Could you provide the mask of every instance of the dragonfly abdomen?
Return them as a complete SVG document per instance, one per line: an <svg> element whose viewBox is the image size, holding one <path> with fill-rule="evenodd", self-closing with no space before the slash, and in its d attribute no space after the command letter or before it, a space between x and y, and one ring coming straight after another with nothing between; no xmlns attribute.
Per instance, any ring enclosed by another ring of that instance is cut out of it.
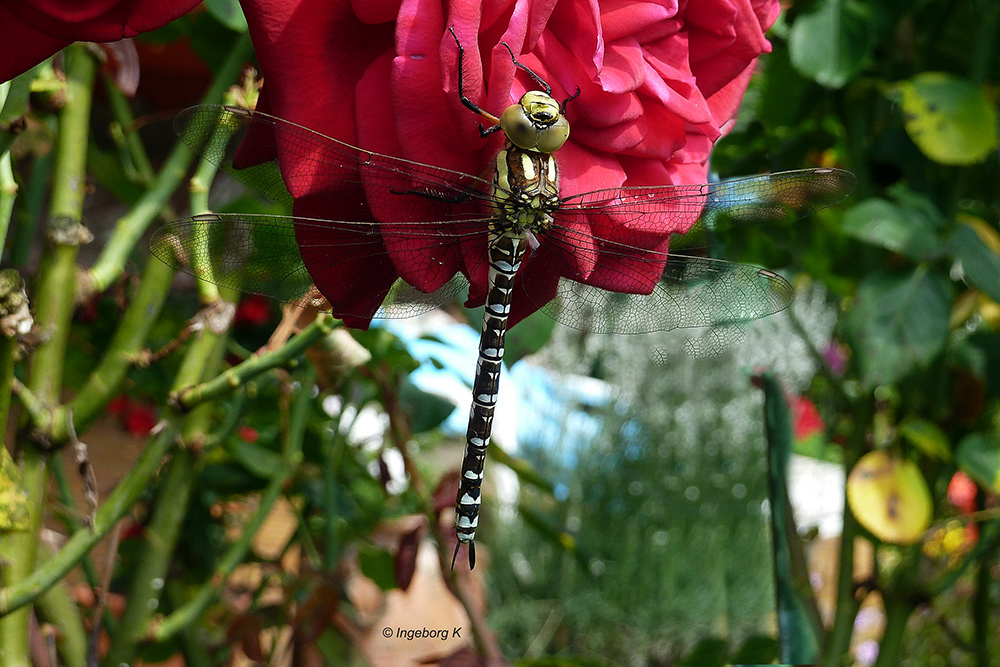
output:
<svg viewBox="0 0 1000 667"><path fill-rule="evenodd" d="M492 430L492 424L497 400L507 325L514 279L523 255L524 239L520 236L491 233L489 250L489 282L475 377L473 383L473 395L464 457L456 507L456 529L459 543L470 543L470 566L474 566L475 558L473 542L478 522L484 466Z"/></svg>

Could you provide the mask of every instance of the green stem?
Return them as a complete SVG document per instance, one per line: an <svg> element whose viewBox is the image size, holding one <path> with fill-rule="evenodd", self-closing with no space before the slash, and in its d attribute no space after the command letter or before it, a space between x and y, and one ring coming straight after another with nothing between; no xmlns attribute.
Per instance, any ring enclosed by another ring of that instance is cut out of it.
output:
<svg viewBox="0 0 1000 667"><path fill-rule="evenodd" d="M130 130L135 127L135 120L130 104L124 93L118 88L110 74L104 72L102 78L112 112L117 123L117 132L122 133L120 142L125 151L123 162L127 162L126 171L134 175L135 180L144 185L149 185L155 180L155 173L138 133Z"/></svg>
<svg viewBox="0 0 1000 667"><path fill-rule="evenodd" d="M281 469L277 470L262 494L256 512L243 528L240 538L229 547L218 563L211 579L187 602L163 620L154 630L153 638L157 641L166 641L195 622L199 618L210 603L218 598L222 585L238 565L243 562L254 537L301 461L307 418L306 411L311 400L309 389L313 383L304 381L303 386L296 398L292 414L291 427L283 445L283 460Z"/></svg>
<svg viewBox="0 0 1000 667"><path fill-rule="evenodd" d="M219 166L205 159L201 159L189 183L189 203L191 215L196 215L209 212L209 194L213 180L218 171Z"/></svg>
<svg viewBox="0 0 1000 667"><path fill-rule="evenodd" d="M800 664L815 663L822 643L823 625L808 577L808 569L798 536L788 494L787 478L792 446L792 416L781 386L774 374L767 371L759 376L764 395L764 415L769 467L769 487L774 575L779 627L780 658L782 662Z"/></svg>
<svg viewBox="0 0 1000 667"><path fill-rule="evenodd" d="M75 45L66 49L67 103L61 111L47 233L48 245L39 269L34 302L36 324L49 334L45 342L37 348L28 387L40 400L54 404L58 402L63 370L63 361L69 335L69 324L74 304L77 253L86 233L81 226L86 180L86 148L88 143L92 88L97 63L84 46Z"/></svg>
<svg viewBox="0 0 1000 667"><path fill-rule="evenodd" d="M896 667L902 663L902 645L908 619L913 609L913 604L904 597L886 593L883 598L885 607L886 623L882 639L879 646L879 653L875 663L875 667Z"/></svg>
<svg viewBox="0 0 1000 667"><path fill-rule="evenodd" d="M5 620L15 610L29 603L65 576L99 542L148 490L151 481L161 466L164 458L174 445L179 432L180 418L169 410L155 434L144 447L140 456L124 479L117 485L95 514L93 528L81 528L73 534L59 552L24 579L11 583L0 590L0 620ZM191 345L172 386L175 390L197 383L207 368L213 352L219 354L225 348L220 344L216 350L215 335L208 335L207 331Z"/></svg>
<svg viewBox="0 0 1000 667"><path fill-rule="evenodd" d="M87 634L83 626L79 608L69 592L67 583L64 579L39 597L37 605L39 620L52 624L58 629L56 642L58 654L61 659L61 664L70 667L85 667L87 660Z"/></svg>
<svg viewBox="0 0 1000 667"><path fill-rule="evenodd" d="M991 625L990 620L990 607L991 593L994 583L991 571L997 559L997 552L995 548L984 549L979 555L975 592L972 604L972 611L974 630L974 645L976 667L989 667L991 661L990 648ZM997 532L986 530L991 526L995 526L998 522L994 521L980 527L980 544L986 544L995 540ZM981 511L985 508L986 500L986 493L981 487L977 494L977 508Z"/></svg>
<svg viewBox="0 0 1000 667"><path fill-rule="evenodd" d="M77 432L83 432L102 414L107 403L118 392L122 382L146 343L150 332L156 322L171 285L173 270L159 261L151 260L147 264L138 289L127 309L121 322L99 363L76 394L69 406ZM68 437L66 408L57 411L52 421L52 440L58 442L65 442Z"/></svg>
<svg viewBox="0 0 1000 667"><path fill-rule="evenodd" d="M113 529L118 520L122 518L148 490L150 483L162 464L163 459L173 446L178 431L172 420L168 420L164 428L149 440L138 459L125 477L108 496L95 515L93 527L78 529L56 554L42 564L26 578L0 589L0 618L31 602L63 578Z"/></svg>
<svg viewBox="0 0 1000 667"><path fill-rule="evenodd" d="M97 64L84 45L72 45L65 50L67 101L60 113L56 163L47 234L49 241L39 267L35 306L35 320L50 337L37 348L32 364L28 388L45 403L54 404L59 400L65 352L69 334L69 324L74 304L76 259L82 234L81 222L86 180L85 167L93 83ZM3 566L2 580L5 587L16 586L28 580L37 563L39 533L44 510L48 478L46 468L48 454L40 449L40 443L24 440L21 446L22 484L28 500L29 530L12 535L9 543L8 562ZM0 619L0 643L4 648L0 660L5 665L27 664L30 609L25 608Z"/></svg>
<svg viewBox="0 0 1000 667"><path fill-rule="evenodd" d="M10 152L5 150L0 156L0 257L5 249L9 229L18 190L18 186L14 178Z"/></svg>
<svg viewBox="0 0 1000 667"><path fill-rule="evenodd" d="M127 598L127 605L122 615L117 634L102 664L111 667L132 662L140 642L147 637L151 620L159 603L168 571L201 464L193 447L183 447L171 459L164 481L157 492L158 499L147 532L147 547L133 572ZM219 365L224 351L227 332L216 334L206 327L191 345L178 373L178 380L196 380ZM202 406L208 409L194 411L185 418L180 431L183 442L192 442L204 433L211 415L211 406Z"/></svg>
<svg viewBox="0 0 1000 667"><path fill-rule="evenodd" d="M36 158L31 165L27 180L21 193L19 205L15 207L13 234L8 237L7 259L11 267L22 268L27 267L33 249L39 220L44 207L55 156L50 152Z"/></svg>
<svg viewBox="0 0 1000 667"><path fill-rule="evenodd" d="M794 306L786 310L788 320L799 337L806 346L807 350L816 363L818 368L828 380L836 391L838 396L846 403L849 399L844 386L843 379L835 373L820 350L814 344L800 319L796 313Z"/></svg>
<svg viewBox="0 0 1000 667"><path fill-rule="evenodd" d="M243 385L249 380L269 370L285 365L300 355L310 346L334 329L335 321L328 316L319 316L315 321L277 350L253 357L230 369L211 380L202 384L186 388L172 397L172 402L183 408L190 408L201 403L224 395Z"/></svg>
<svg viewBox="0 0 1000 667"><path fill-rule="evenodd" d="M180 141L169 156L153 186L128 213L117 221L114 233L95 264L88 272L88 287L95 292L104 291L119 277L133 248L154 218L160 213L169 198L181 183L194 156ZM252 55L252 48L248 35L242 35L218 71L211 87L202 100L207 103L220 101L225 91L240 72L244 64Z"/></svg>
<svg viewBox="0 0 1000 667"><path fill-rule="evenodd" d="M201 159L189 183L189 193L190 211L192 215L196 215L209 212L209 194L211 186L219 167L206 159ZM206 305L221 299L218 286L209 278L197 281L197 288L201 302ZM212 276L211 266L202 266L203 260L201 253L196 253L193 258L195 262L194 268L197 275L207 277Z"/></svg>
<svg viewBox="0 0 1000 667"><path fill-rule="evenodd" d="M138 558L127 595L127 605L111 647L102 664L111 666L131 663L135 656L136 648L145 636L149 621L158 605L166 578L167 571L180 531L180 527L187 509L199 467L197 458L190 449L182 448L175 453L170 462L164 479L158 491L158 499L150 521L145 530L145 546L142 557Z"/></svg>
<svg viewBox="0 0 1000 667"><path fill-rule="evenodd" d="M856 538L860 535L860 527L849 507L845 491L842 529L839 558L836 606L833 624L827 636L823 664L827 667L839 667L848 654L855 619L860 605L855 599L854 564L854 547ZM851 408L854 415L854 426L851 438L845 450L844 461L845 470L850 471L866 449L866 435L873 413L873 400L871 396L865 396L858 400L852 401Z"/></svg>

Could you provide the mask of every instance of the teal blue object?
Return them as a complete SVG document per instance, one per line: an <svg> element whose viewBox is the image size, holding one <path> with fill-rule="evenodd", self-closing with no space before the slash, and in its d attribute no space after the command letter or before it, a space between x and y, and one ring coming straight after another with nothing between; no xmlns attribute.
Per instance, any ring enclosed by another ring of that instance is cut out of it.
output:
<svg viewBox="0 0 1000 667"><path fill-rule="evenodd" d="M818 609L808 577L808 572L789 501L787 475L793 436L791 412L780 385L773 373L764 373L760 377L765 399L764 410L769 469L769 485L775 585L779 632L780 662L792 664L814 664L819 662L822 627Z"/></svg>

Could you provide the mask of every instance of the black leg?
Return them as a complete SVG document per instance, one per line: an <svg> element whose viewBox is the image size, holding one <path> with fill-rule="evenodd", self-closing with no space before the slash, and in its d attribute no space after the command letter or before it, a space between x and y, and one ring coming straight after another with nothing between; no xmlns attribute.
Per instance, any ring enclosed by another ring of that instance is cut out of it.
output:
<svg viewBox="0 0 1000 667"><path fill-rule="evenodd" d="M485 136L499 129L499 118L491 114L480 107L470 100L464 93L464 48L461 44L452 26L448 28L456 42L459 52L458 82L460 99L464 106L487 119L493 124L490 128L486 130L480 125L481 136Z"/></svg>

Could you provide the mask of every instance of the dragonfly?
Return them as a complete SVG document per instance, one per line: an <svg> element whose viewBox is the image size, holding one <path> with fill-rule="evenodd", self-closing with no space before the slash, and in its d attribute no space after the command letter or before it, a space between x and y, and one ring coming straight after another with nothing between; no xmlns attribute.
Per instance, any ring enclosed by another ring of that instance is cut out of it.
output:
<svg viewBox="0 0 1000 667"><path fill-rule="evenodd" d="M548 83L511 55L513 63L537 84L498 117L469 100L463 88L464 49L458 37L458 93L464 106L487 122L478 124L483 138L500 131L505 139L488 178L366 150L264 112L207 104L182 111L174 123L179 136L196 152L254 190L290 206L297 203L284 184L305 178L315 190L361 187L365 200L358 209L370 220L314 218L300 204L291 215L208 213L177 220L158 229L150 239L151 254L173 267L219 285L268 296L309 309L331 312L350 326L366 327L373 318L412 317L468 294L469 305L485 305L456 509L457 542L451 566L466 543L470 569L475 567L475 541L510 309L524 299L564 325L598 333L638 334L692 327L715 327L700 352L711 354L738 336L749 322L783 310L794 297L790 283L771 270L709 257L677 254L668 245L685 239L669 233L648 248L632 244L618 230L634 227L670 229L697 218L688 234L706 233L719 215L736 224L799 218L838 202L852 191L856 180L850 172L831 168L789 171L708 184L616 187L567 196L560 191L558 151L570 134L565 108L576 96L557 102ZM388 285L372 285L365 264L388 265L400 277ZM242 158L248 147L274 159L262 162ZM610 270L598 264L600 259L613 260Z"/></svg>

